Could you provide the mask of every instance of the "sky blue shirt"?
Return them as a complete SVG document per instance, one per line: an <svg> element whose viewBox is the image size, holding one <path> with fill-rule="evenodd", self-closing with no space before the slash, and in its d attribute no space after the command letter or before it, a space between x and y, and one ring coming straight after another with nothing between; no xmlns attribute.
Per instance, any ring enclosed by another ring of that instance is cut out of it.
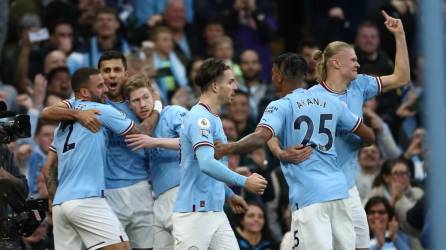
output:
<svg viewBox="0 0 446 250"><path fill-rule="evenodd" d="M106 149L107 147L109 130L115 133L123 135L129 132L135 124L121 112L111 106L89 101L73 100L68 105L72 108L81 110L98 109L101 113L98 117L102 124L101 128L98 132L94 133L84 127L78 122L62 122L55 131L53 143L50 149L56 152L58 157L58 185L53 204L54 205L60 204L66 201L77 199L102 196L105 185L104 173Z"/></svg>
<svg viewBox="0 0 446 250"><path fill-rule="evenodd" d="M180 156L178 150L159 148L147 149L151 166L152 187L154 192L157 197L166 191L180 184ZM184 108L180 106L172 105L163 108L158 122L153 134L154 137L161 138L179 138L181 126L188 111Z"/></svg>
<svg viewBox="0 0 446 250"><path fill-rule="evenodd" d="M313 86L309 91L316 92L323 92L331 94L346 104L349 109L356 115L362 117L363 113L362 107L365 102L375 96L380 95L382 87L380 78L361 74L359 74L357 78L348 84L346 91L342 92L338 92L331 89L325 84L323 83ZM336 135L336 150L338 157L338 164L342 167L343 171L346 176L349 188L352 188L355 184L356 180L356 176L359 170L359 164L357 158L358 152L361 146L361 141L358 135L350 133L346 133L342 131L338 131Z"/></svg>
<svg viewBox="0 0 446 250"><path fill-rule="evenodd" d="M183 126L180 133L181 157L181 180L174 211L177 212L217 211L223 211L223 207L225 200L225 183L206 174L202 171L196 156L197 150L203 150L203 153L213 153L213 147L214 141L219 141L223 143L227 143L227 139L224 133L222 124L220 118L212 113L206 105L200 103L194 106L185 117ZM245 178L240 178L233 182L238 185L244 185ZM220 162L227 168L227 157L224 157ZM236 178L241 177L234 174Z"/></svg>
<svg viewBox="0 0 446 250"><path fill-rule="evenodd" d="M325 93L310 92L303 89L297 89L286 96L269 104L262 117L258 126L270 129L274 136L278 137L285 149L297 144L302 144L316 148L308 159L298 164L286 163L281 163L281 167L289 187L289 198L293 211L313 204L334 200L348 198L347 182L340 166L336 165L336 155L334 139L337 128L350 131L356 130L362 120L351 113L340 101Z"/></svg>
<svg viewBox="0 0 446 250"><path fill-rule="evenodd" d="M106 189L112 189L126 187L134 184L140 181L149 179L150 173L149 164L146 158L144 149L134 151L128 147L125 141L125 137L115 133L110 133L109 136L110 141L107 148L105 175L106 179ZM107 101L110 105L122 112L129 118L135 122L140 121L129 107L127 102L115 102Z"/></svg>

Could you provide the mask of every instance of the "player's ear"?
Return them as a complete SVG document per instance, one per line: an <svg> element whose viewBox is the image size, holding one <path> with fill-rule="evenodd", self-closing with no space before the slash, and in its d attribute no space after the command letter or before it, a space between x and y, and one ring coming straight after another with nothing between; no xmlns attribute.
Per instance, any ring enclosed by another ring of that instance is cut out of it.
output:
<svg viewBox="0 0 446 250"><path fill-rule="evenodd" d="M341 66L340 62L337 58L333 58L331 59L330 59L328 63L331 63L334 68L339 69Z"/></svg>
<svg viewBox="0 0 446 250"><path fill-rule="evenodd" d="M90 93L88 89L86 88L80 88L79 91L81 97L90 97Z"/></svg>
<svg viewBox="0 0 446 250"><path fill-rule="evenodd" d="M210 84L212 85L210 86L213 92L217 93L218 91L218 85L216 81L214 81Z"/></svg>

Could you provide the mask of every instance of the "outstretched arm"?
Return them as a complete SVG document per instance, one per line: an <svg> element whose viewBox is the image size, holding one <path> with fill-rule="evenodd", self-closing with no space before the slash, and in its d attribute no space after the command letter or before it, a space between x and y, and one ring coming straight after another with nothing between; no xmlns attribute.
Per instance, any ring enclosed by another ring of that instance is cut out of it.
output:
<svg viewBox="0 0 446 250"><path fill-rule="evenodd" d="M157 147L169 149L179 150L179 138L157 138L153 137L143 134L133 134L131 135L127 135L125 140L129 147L133 150L137 150L143 148L152 148Z"/></svg>
<svg viewBox="0 0 446 250"><path fill-rule="evenodd" d="M408 53L407 45L403 25L400 19L393 18L384 11L382 11L382 15L384 16L386 20L384 24L388 30L394 34L396 45L395 65L393 74L380 77L382 84L382 91L385 92L398 88L407 84L410 80L410 69Z"/></svg>
<svg viewBox="0 0 446 250"><path fill-rule="evenodd" d="M226 144L215 143L216 151L215 155L217 159L221 158L222 156L236 153L241 154L253 151L253 150L258 148L264 146L267 142L272 136L272 131L262 126L258 126L256 130L252 133L244 137L238 141Z"/></svg>

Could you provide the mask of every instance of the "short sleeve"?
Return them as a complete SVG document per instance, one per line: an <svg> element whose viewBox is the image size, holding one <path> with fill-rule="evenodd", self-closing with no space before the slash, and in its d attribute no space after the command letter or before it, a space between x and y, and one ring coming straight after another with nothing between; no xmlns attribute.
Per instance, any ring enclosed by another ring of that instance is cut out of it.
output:
<svg viewBox="0 0 446 250"><path fill-rule="evenodd" d="M273 136L279 136L282 132L283 127L285 122L286 115L290 106L285 99L279 99L281 100L274 101L269 104L265 110L259 123L256 127L265 127L271 131Z"/></svg>
<svg viewBox="0 0 446 250"><path fill-rule="evenodd" d="M188 134L191 140L193 146L194 152L198 148L202 146L209 146L214 147L213 139L216 129L216 124L212 122L211 118L207 115L203 114L204 115L199 115L191 117L191 119L188 123Z"/></svg>
<svg viewBox="0 0 446 250"><path fill-rule="evenodd" d="M184 119L186 116L188 111L184 108L179 106L172 106L172 110L169 115L169 121L168 123L171 127L172 131L176 131L174 132L179 136L182 124L184 123Z"/></svg>
<svg viewBox="0 0 446 250"><path fill-rule="evenodd" d="M57 153L55 141L57 134L60 125L54 130L53 135L53 140L50 145L49 147L49 151L50 150L54 152Z"/></svg>
<svg viewBox="0 0 446 250"><path fill-rule="evenodd" d="M124 135L128 133L132 129L135 124L134 123L131 119L127 118L125 114L121 111L120 111L109 105L101 105L100 110L101 114L98 117L102 122L104 126L115 133L119 135Z"/></svg>
<svg viewBox="0 0 446 250"><path fill-rule="evenodd" d="M368 75L359 75L357 79L358 80L361 87L362 93L365 100L368 100L372 98L381 94L382 88L381 78Z"/></svg>
<svg viewBox="0 0 446 250"><path fill-rule="evenodd" d="M68 99L62 100L62 104L63 102L67 107L69 109L73 109L74 105L74 103L75 99L73 98Z"/></svg>
<svg viewBox="0 0 446 250"><path fill-rule="evenodd" d="M362 118L357 116L351 112L348 108L344 106L339 102L338 104L339 116L337 127L343 131L347 131L352 133L355 132L361 123L362 122Z"/></svg>

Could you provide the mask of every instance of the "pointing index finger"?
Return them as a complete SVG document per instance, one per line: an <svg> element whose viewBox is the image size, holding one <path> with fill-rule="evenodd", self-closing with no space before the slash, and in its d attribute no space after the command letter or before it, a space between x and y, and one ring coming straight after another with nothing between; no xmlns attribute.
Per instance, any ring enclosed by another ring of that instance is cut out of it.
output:
<svg viewBox="0 0 446 250"><path fill-rule="evenodd" d="M391 18L383 9L381 12L384 17L386 20Z"/></svg>

